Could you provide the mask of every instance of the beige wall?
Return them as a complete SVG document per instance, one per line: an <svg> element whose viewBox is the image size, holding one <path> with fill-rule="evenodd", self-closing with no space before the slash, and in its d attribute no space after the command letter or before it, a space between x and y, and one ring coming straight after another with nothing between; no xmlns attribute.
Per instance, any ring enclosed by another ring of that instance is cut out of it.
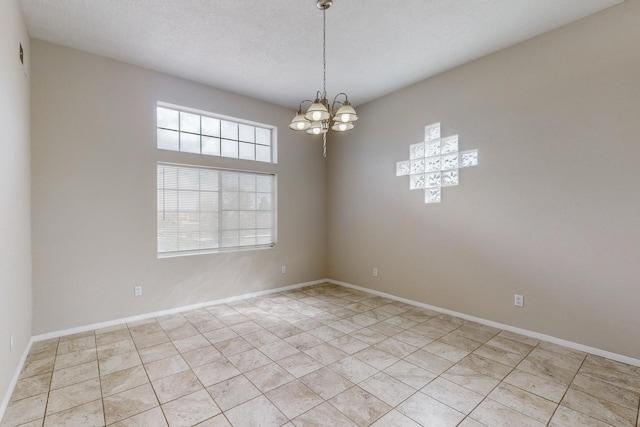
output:
<svg viewBox="0 0 640 427"><path fill-rule="evenodd" d="M287 127L294 111L133 66L34 39L32 88L33 180L33 225L34 335L298 283L325 278L325 172L320 143L289 131ZM158 259L156 255L156 161L165 161L274 172L278 174L278 242L274 249ZM278 126L278 164L274 165L180 153L160 152L155 147L155 109L157 100ZM132 292L135 285L143 285L143 297L135 298ZM281 274L280 266L287 265L287 274Z"/></svg>
<svg viewBox="0 0 640 427"><path fill-rule="evenodd" d="M18 5L17 0L0 1L0 128L2 132L0 139L0 334L0 403L4 400L7 389L31 336L31 277L30 166L29 99L29 40ZM21 43L25 52L25 66L19 61L19 47ZM10 338L13 333L15 346L10 353ZM3 412L0 404L0 418Z"/></svg>
<svg viewBox="0 0 640 427"><path fill-rule="evenodd" d="M637 322L640 200L638 181L640 114L638 3L627 2L617 7L428 80L359 108L362 117L355 130L345 136L331 137L328 163L323 163L319 144L286 129L293 112L270 104L41 41L33 41L32 114L34 335L327 277L638 358L640 342L627 338L628 329ZM251 163L156 151L153 123L155 102L160 100L279 126L279 164L258 166L260 170L279 173L279 243L271 250L157 259L155 248L155 163L165 161L248 169ZM395 177L395 162L408 158L408 145L422 139L424 125L441 120L445 135L460 133L461 149L479 148L480 166L462 170L461 186L444 189L442 205L424 205L421 191L408 191L408 177ZM523 310L512 306L514 292L526 296ZM143 297L133 298L133 285L143 285ZM378 267L380 277L372 278L371 268ZM280 274L280 265L287 265L287 275Z"/></svg>
<svg viewBox="0 0 640 427"><path fill-rule="evenodd" d="M338 280L640 359L640 340L636 339L640 316L640 36L640 2L628 2L359 107L360 121L350 135L331 141L328 169L328 277ZM441 205L424 205L422 190L410 191L408 177L395 177L395 162L408 159L409 145L424 139L424 126L441 120L444 135L460 134L461 149L479 148L479 166L461 170L461 186L443 189ZM513 304L514 293L525 295L525 308L516 308ZM372 277L372 267L379 268L379 278Z"/></svg>

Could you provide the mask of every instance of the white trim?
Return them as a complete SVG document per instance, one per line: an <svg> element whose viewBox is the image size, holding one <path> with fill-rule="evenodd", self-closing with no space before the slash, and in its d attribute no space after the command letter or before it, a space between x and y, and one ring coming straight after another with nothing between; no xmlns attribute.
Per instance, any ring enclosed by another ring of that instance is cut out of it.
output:
<svg viewBox="0 0 640 427"><path fill-rule="evenodd" d="M266 162L255 160L249 160L257 163L274 164L278 164L277 147L277 132L278 126L273 125L225 115L189 107L179 105L161 101L157 101L156 108L159 107L196 114L207 117L253 126L271 130L272 134L271 141L271 162ZM239 158L220 156L211 156L214 157L218 157L239 160L244 160ZM172 150L161 149L161 150L177 152L176 150ZM157 128L157 118L156 120L156 130ZM206 154L199 154L207 156Z"/></svg>
<svg viewBox="0 0 640 427"><path fill-rule="evenodd" d="M223 304L240 300L262 296L271 294L329 282L328 278L319 280L307 282L261 291L200 303L137 315L119 319L82 326L74 328L37 335L32 338L33 342L41 341L89 331L138 321L161 316L179 313L185 311L193 310L209 306Z"/></svg>
<svg viewBox="0 0 640 427"><path fill-rule="evenodd" d="M627 364L640 367L640 359L638 359L604 350L544 334L504 324L481 318L411 300L383 292L370 289L344 282L329 279L328 282L334 284L376 295L445 314L476 322L485 325L516 333L573 349Z"/></svg>
<svg viewBox="0 0 640 427"><path fill-rule="evenodd" d="M25 349L11 381L7 390L4 398L0 405L0 424L4 416L11 397L23 368L32 345L35 342L33 336L29 341Z"/></svg>
<svg viewBox="0 0 640 427"><path fill-rule="evenodd" d="M623 355L592 347L555 337L523 329L481 318L400 297L394 295L331 279L322 279L261 291L255 292L227 298L154 312L58 331L34 336L30 339L0 407L0 421L1 421L32 345L35 342L117 325L190 310L247 299L324 283L330 283L409 304L415 306L458 317L486 325L542 340L587 353L599 356L623 363L640 367L640 360Z"/></svg>

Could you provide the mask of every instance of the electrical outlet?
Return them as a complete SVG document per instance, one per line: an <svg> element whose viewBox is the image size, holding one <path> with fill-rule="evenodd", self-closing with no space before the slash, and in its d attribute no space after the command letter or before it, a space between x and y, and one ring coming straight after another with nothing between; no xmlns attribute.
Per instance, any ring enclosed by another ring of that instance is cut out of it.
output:
<svg viewBox="0 0 640 427"><path fill-rule="evenodd" d="M515 294L514 297L514 305L519 307L523 307L524 305L524 297L521 295Z"/></svg>
<svg viewBox="0 0 640 427"><path fill-rule="evenodd" d="M134 289L134 296L137 297L141 296L142 294L142 286L135 286Z"/></svg>
<svg viewBox="0 0 640 427"><path fill-rule="evenodd" d="M284 274L286 273L286 266L283 265L281 268L281 273Z"/></svg>
<svg viewBox="0 0 640 427"><path fill-rule="evenodd" d="M373 270L373 276L376 277L378 276L378 269L374 267Z"/></svg>

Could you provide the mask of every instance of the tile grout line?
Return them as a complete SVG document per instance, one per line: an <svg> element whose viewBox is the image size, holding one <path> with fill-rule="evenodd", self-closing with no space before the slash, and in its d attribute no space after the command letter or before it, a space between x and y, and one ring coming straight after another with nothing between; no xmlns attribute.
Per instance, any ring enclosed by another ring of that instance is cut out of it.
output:
<svg viewBox="0 0 640 427"><path fill-rule="evenodd" d="M475 353L474 352L486 345L490 345L487 343L500 334L502 330L500 330L486 340L480 340L481 345L456 362L445 358L447 360L453 363L453 365L445 370L446 371L440 373L426 384L420 388L416 389L407 397L396 405L388 405L392 408L390 409L375 420L371 421L374 423L379 419L384 417L401 405L407 400L419 393L426 394L421 390L439 378L446 380L443 376L447 371L470 355ZM463 417L460 422L462 422L467 419L477 420L470 417L471 413L475 410L484 402L485 402L491 393L503 384L505 379L515 371L517 370L521 363L525 360L537 349L545 350L563 357L564 353L557 353L552 350L546 350L541 347L542 341L538 340L538 343L529 350L520 360L515 366L511 368L507 374L502 377L498 382L488 393L484 393L482 400L469 411L468 414ZM337 308L333 309L326 305L318 303L309 303L305 301L301 301L301 303L309 307L313 307L323 312L332 314L335 318L323 317L324 320L319 321L323 326L332 327L329 323L343 320L350 321L351 314L343 315L337 315L328 310L337 310ZM449 331L438 328L436 328L445 334L429 343L417 348L413 351L403 357L399 357L393 353L388 354L398 359L395 363L399 361L404 361L412 365L414 364L405 360L406 358L415 353L421 350L427 351L435 356L440 357L436 354L424 349L432 343L440 340L444 337L453 333L465 325L472 321L461 319L466 321L463 324L459 325L454 329ZM562 401L568 392L571 386L575 381L577 377L587 360L588 354L585 354L582 359L580 365L573 375L562 396L557 404L553 401L550 401L555 404L555 408L546 425L548 426L559 408ZM53 382L53 376L56 371L55 366L58 359L58 353L61 343L60 337L57 341L53 358L53 365L47 395L43 417L43 424L47 416L46 411L49 404L49 397L52 390ZM141 362L142 367L145 371L146 376L157 400L161 411L162 411L162 406L159 399L148 372L140 354L140 350L135 343L131 330L128 325L125 325L128 332L128 336L134 343L136 353ZM361 385L365 381L372 377L381 373L385 374L384 369L380 369L363 360L357 359L364 363L373 367L377 372L362 380L357 383L353 383L349 388L340 392L336 396L354 388L356 386L375 397L379 397L366 391ZM248 311L236 309L229 304L229 308L239 315L246 317L247 320L231 325L227 325L226 323L222 322L224 324L223 328L228 328L235 331L232 327L248 321L256 323L255 318ZM190 337L191 335L187 337L176 336L175 340L170 338L167 332L170 329L165 329L160 322L158 322L157 318L152 318L150 323L153 322L159 325L163 332L168 337L169 341L177 351L181 358L184 359L182 351L176 349L174 342L181 339ZM104 403L104 394L102 388L102 377L99 359L97 360L98 368L98 382L100 387L101 399L103 407L103 415L106 425L106 409ZM329 401L335 397L334 396L328 399L321 398L323 401L302 413L297 415L296 418L312 410L325 403L329 403L334 408L343 415L349 419L353 420L351 417L345 414L336 407ZM204 336L204 333L197 328L188 317L181 315L190 326L194 327L197 333L192 336L203 336L214 349L217 349L216 345ZM385 332L385 338L377 343L371 344L364 342L368 346L361 350L360 351L370 348L377 349L387 354L388 352L375 346L379 343L386 340L393 339L397 334L389 336ZM286 371L286 369L275 360L261 351L260 348L250 343L253 349L257 350L267 358L272 363ZM369 328L368 326L364 326L357 323L358 327L356 330L349 333L345 333L341 330L339 330L342 335L336 339L344 336L349 337L351 334L361 330ZM354 311L355 315L361 314L366 315L366 313L380 308L380 306L369 306L369 308L363 312ZM313 314L306 314L296 309L293 310L304 316L304 318L298 320L312 319L316 316ZM433 319L441 318L443 314L442 312L437 315L429 318L411 327L423 324ZM326 364L311 372L315 372L320 369L326 368L339 375L342 375L329 366L332 364ZM297 323L287 320L278 314L275 317L280 317L282 321L286 322L287 325L295 327ZM346 309L347 306L353 304L362 304L362 300L356 301L342 297L352 303L339 307ZM96 357L98 348L97 337L98 337L97 330L92 331L96 348ZM260 396L262 396L277 408L277 406L265 393L260 390ZM501 365L508 366L496 360L490 359L478 354L476 356ZM550 400L543 396L540 396L535 393L532 393L518 386L512 386L523 391L524 392L533 394L546 400ZM640 421L640 403L639 403L636 414L636 426ZM463 412L437 399L433 398L440 403L458 412ZM385 321L389 319L380 320L376 317L377 322L371 325L384 323L388 323L392 326L396 326L391 323ZM320 299L325 295L309 295L309 296L301 299L312 298ZM293 374L294 378L290 381L279 386L280 387L295 381L300 381L300 379ZM246 330L245 332L238 332L237 337L244 339L247 334ZM327 341L323 338L319 339L324 343L340 349L340 348L330 343L331 340ZM267 312L262 307L252 302L250 304L257 309ZM301 329L296 335L310 332L306 329ZM266 325L260 330L273 333ZM537 374L529 373L539 379L545 379L545 378ZM197 378L201 386L208 392L207 389L199 378ZM390 315L402 317L402 313L398 313L396 314L389 312ZM530 416L525 414L518 410L514 409L514 411L518 412L524 416L531 418ZM241 375L253 384L253 382L246 377L244 372L240 372ZM412 328L404 328L400 327L400 332L409 330ZM163 416L168 425L168 420L163 410ZM346 352L348 357L354 357L352 353ZM225 414L226 411L221 411L224 418L228 420ZM217 417L217 414L215 416L199 422L203 422L211 419ZM209 312L214 318L219 318L214 313ZM285 341L285 338L280 338L280 336L276 335L280 341ZM465 349L455 346L451 346L461 350L466 351ZM307 354L300 350L296 347L298 353ZM139 414L135 414L124 419L128 419ZM294 422L288 418L285 414L285 418L290 422ZM190 372L193 372L193 367L192 369L188 363ZM242 404L241 402L232 408L234 408ZM457 385L466 389L468 387ZM410 346L411 344L400 341ZM225 359L230 360L224 354ZM281 295L286 297L286 293ZM464 337L468 339L472 339L465 336ZM214 402L213 396L210 395ZM380 400L386 403L388 403L381 399ZM508 353L510 351L503 350ZM397 380L405 384L403 381ZM278 326L273 326L272 329L276 327ZM221 329L221 328L218 328L214 330ZM309 289L313 289L311 286ZM268 299L268 296L264 297ZM281 303L277 304L281 306ZM318 328L312 328L313 330ZM505 339L509 339L506 336ZM513 340L517 342L519 340ZM179 397L173 400L179 399ZM116 422L123 421L120 420ZM244 352L240 352L239 354ZM472 391L471 389L467 389Z"/></svg>
<svg viewBox="0 0 640 427"><path fill-rule="evenodd" d="M153 382L149 376L149 374L140 354L140 350L136 344L132 334L131 335L131 330L127 324L127 329L134 345L134 347L139 358L144 371L150 386L158 403L158 406L167 425L170 426L169 421L162 407L162 405L155 389L153 386ZM130 418L139 415L137 414L133 414ZM160 324L156 321L166 334L166 333ZM170 341L173 346L173 342L170 339ZM153 318L154 320L157 318Z"/></svg>
<svg viewBox="0 0 640 427"><path fill-rule="evenodd" d="M103 421L105 426L107 425L106 412L105 408L104 395L102 384L102 376L101 372L100 365L98 350L98 335L94 329L93 332L95 345L96 357L96 362L98 370L98 378L100 393L100 398L102 409Z"/></svg>
<svg viewBox="0 0 640 427"><path fill-rule="evenodd" d="M51 375L50 381L47 393L47 397L43 414L42 422L44 427L44 424L47 417L47 411L49 404L49 398L51 394L53 383L53 375L55 371L55 365L58 355L58 349L60 344L60 340L58 337L58 342L56 346Z"/></svg>
<svg viewBox="0 0 640 427"><path fill-rule="evenodd" d="M560 398L557 406L553 413L551 418L547 424L548 425L555 414L560 407L563 400L566 395L570 389L575 379L585 363L588 356L587 357L586 353L578 369L574 375L571 381L568 385L567 388L563 394L564 395Z"/></svg>

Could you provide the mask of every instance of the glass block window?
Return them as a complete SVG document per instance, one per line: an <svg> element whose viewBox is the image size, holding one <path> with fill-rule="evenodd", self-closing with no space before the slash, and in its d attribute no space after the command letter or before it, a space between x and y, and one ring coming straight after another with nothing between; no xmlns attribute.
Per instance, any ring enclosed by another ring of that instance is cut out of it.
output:
<svg viewBox="0 0 640 427"><path fill-rule="evenodd" d="M228 250L273 247L276 241L275 228L275 196L276 178L274 174L269 174L170 164L157 163L157 249L159 257L196 253L214 252Z"/></svg>
<svg viewBox="0 0 640 427"><path fill-rule="evenodd" d="M401 161L396 163L396 176L409 176L409 185L411 190L418 189L425 189L425 203L440 203L442 187L459 186L459 169L478 165L478 149L459 152L458 135L443 137L441 135L440 123L435 123L425 127L425 141L409 145L410 160Z"/></svg>
<svg viewBox="0 0 640 427"><path fill-rule="evenodd" d="M158 103L157 110L157 148L167 150L264 162L275 163L275 128L271 126L247 122L237 119L220 116L210 113L202 113Z"/></svg>

